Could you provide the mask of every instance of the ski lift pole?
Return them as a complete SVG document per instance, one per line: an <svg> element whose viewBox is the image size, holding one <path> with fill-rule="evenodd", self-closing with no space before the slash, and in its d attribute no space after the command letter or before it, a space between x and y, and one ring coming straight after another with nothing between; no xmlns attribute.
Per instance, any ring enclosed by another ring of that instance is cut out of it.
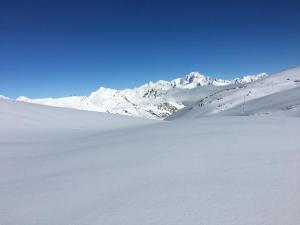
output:
<svg viewBox="0 0 300 225"><path fill-rule="evenodd" d="M243 116L245 113L245 102L246 96L244 96L243 106L242 111Z"/></svg>

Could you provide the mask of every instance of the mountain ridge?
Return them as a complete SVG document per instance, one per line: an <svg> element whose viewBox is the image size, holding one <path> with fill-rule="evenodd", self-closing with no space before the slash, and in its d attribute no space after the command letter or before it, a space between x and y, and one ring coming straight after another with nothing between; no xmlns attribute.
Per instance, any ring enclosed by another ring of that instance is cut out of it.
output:
<svg viewBox="0 0 300 225"><path fill-rule="evenodd" d="M219 79L204 75L198 72L190 72L184 76L170 81L161 80L154 82L151 81L136 88L119 90L109 88L101 87L87 96L73 96L57 98L51 98L31 99L24 96L20 96L15 100L20 101L52 106L78 109L85 110L118 114L142 117L153 119L164 119L176 112L176 111L185 107L183 102L176 100L172 95L168 95L175 89L182 90L190 90L199 87L209 86L218 87L226 86L232 84L242 84L252 82L267 76L266 72L255 75L250 75L244 76L230 80Z"/></svg>
<svg viewBox="0 0 300 225"><path fill-rule="evenodd" d="M256 115L285 115L300 117L300 67L296 67L291 69L280 72L267 77L263 77L262 79L242 85L228 86L225 89L216 91L214 90L210 93L204 96L196 95L196 100L184 108L179 110L168 118L169 119L193 117L191 118L207 116L233 116Z"/></svg>

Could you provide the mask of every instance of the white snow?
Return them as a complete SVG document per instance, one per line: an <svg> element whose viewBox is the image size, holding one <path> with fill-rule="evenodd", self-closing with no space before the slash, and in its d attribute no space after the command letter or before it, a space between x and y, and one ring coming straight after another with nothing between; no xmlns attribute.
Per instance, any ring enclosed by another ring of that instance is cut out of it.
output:
<svg viewBox="0 0 300 225"><path fill-rule="evenodd" d="M210 117L176 120L169 122L114 115L43 106L0 99L0 224L7 225L185 225L205 224L210 225L298 225L300 221L300 144L299 140L300 128L300 118L282 117Z"/></svg>
<svg viewBox="0 0 300 225"><path fill-rule="evenodd" d="M26 97L22 96L16 99L18 101L28 102L45 105L60 107L72 108L76 109L110 113L142 117L154 119L163 119L171 115L176 111L185 107L184 103L169 94L175 90L191 90L197 87L215 87L215 88L232 84L239 84L252 82L266 76L266 74L251 75L231 80L216 79L203 75L198 72L192 72L180 78L169 81L160 80L156 82L150 82L139 87L132 89L118 90L102 87L95 91L88 96L76 96L57 98L30 99Z"/></svg>
<svg viewBox="0 0 300 225"><path fill-rule="evenodd" d="M0 95L0 99L4 99L8 100L9 98L3 95Z"/></svg>
<svg viewBox="0 0 300 225"><path fill-rule="evenodd" d="M186 107L172 115L169 119L179 118L196 117L218 115L218 116L247 115L268 115L270 114L277 115L300 116L300 67L291 69L267 77L263 76L260 79L250 83L245 83L241 82L216 89L215 88L207 90L207 89L198 88L190 92L186 92L184 95L184 99L193 99L192 102L185 103Z"/></svg>

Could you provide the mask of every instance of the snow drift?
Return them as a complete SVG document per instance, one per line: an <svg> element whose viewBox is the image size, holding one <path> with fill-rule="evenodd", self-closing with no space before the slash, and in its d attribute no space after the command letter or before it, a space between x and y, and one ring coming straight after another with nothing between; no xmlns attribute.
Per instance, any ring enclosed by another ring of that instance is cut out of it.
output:
<svg viewBox="0 0 300 225"><path fill-rule="evenodd" d="M164 225L168 224L193 225L197 224L216 225L251 225L255 224L290 225L298 225L300 220L300 145L299 141L300 125L300 118L278 117L212 117L178 120L169 122L140 119L131 117L43 106L0 99L0 223L4 225L71 225Z"/></svg>

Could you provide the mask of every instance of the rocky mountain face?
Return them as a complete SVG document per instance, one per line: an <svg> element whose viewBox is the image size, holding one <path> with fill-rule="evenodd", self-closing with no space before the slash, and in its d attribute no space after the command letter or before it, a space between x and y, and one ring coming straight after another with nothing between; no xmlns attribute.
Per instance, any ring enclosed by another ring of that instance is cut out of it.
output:
<svg viewBox="0 0 300 225"><path fill-rule="evenodd" d="M169 81L162 80L155 82L150 82L139 87L131 89L118 90L102 87L95 91L88 96L74 96L59 98L30 99L26 97L22 96L15 100L20 101L29 102L33 103L59 107L73 108L77 109L126 115L142 117L154 119L163 119L173 114L177 111L186 107L185 102L179 98L181 91L188 92L198 87L208 87L216 88L234 84L242 84L252 82L267 76L265 73L247 76L230 80L217 79L205 76L197 72L192 72L182 77ZM173 94L176 90L176 95Z"/></svg>

